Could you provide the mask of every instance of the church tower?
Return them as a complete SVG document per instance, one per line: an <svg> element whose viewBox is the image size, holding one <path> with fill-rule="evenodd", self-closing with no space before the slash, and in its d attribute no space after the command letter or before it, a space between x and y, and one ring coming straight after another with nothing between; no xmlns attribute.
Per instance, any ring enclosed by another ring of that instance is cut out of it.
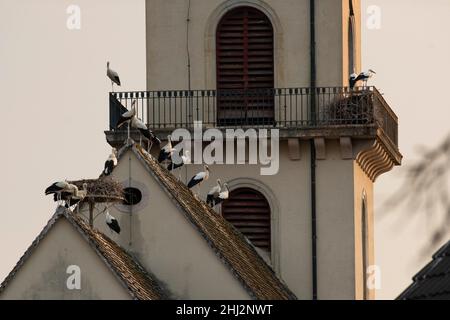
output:
<svg viewBox="0 0 450 320"><path fill-rule="evenodd" d="M126 139L126 131L114 129L118 115L136 99L137 114L163 141L177 129L186 129L194 136L195 126L203 133L212 128L224 134L229 130L242 129L245 135L222 140L224 162L210 164L211 178L198 191L202 198L218 178L230 186L230 197L217 210L246 237L299 299L374 299L376 290L367 286L367 271L374 264L374 181L382 174L401 164L402 157L398 148L398 119L377 88L360 83L353 89L349 88L349 74L361 72L361 9L359 0L146 0L147 91L119 92L109 94L111 127L106 133L108 143L119 148ZM278 151L278 172L273 175L260 174L267 164L253 163L248 129L260 134L262 128L268 131L271 156ZM181 176L184 183L203 168L198 163L182 167ZM233 164L224 163L226 158L238 159L236 149L241 141L248 148L240 162ZM147 182L124 178L123 182L138 189ZM128 217L120 222L127 230ZM208 142L202 141L199 148L207 148ZM142 203L137 210L146 210ZM131 246L137 253L141 249Z"/></svg>

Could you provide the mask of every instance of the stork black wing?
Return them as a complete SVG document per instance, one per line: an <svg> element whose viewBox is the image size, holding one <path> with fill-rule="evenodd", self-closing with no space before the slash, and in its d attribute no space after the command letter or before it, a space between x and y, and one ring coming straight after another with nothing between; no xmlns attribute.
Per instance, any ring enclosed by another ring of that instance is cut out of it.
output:
<svg viewBox="0 0 450 320"><path fill-rule="evenodd" d="M112 223L107 223L107 224L111 230L115 231L116 233L120 234L121 229L119 225L117 220L115 219L114 219L110 222Z"/></svg>
<svg viewBox="0 0 450 320"><path fill-rule="evenodd" d="M103 170L105 176L107 176L111 174L114 168L114 161L112 160L107 160L105 163L104 170L104 172Z"/></svg>

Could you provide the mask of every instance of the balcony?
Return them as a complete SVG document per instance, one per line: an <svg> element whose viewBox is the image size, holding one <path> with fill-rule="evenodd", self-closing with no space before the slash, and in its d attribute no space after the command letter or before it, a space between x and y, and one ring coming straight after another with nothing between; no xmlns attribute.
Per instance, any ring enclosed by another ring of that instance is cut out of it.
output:
<svg viewBox="0 0 450 320"><path fill-rule="evenodd" d="M110 93L110 131L106 133L113 139L111 135L117 135L115 127L120 114L130 107L133 100L136 100L137 116L145 122L154 131L164 136L168 132L177 128L193 129L195 121L201 121L204 128L275 128L280 129L280 137L297 137L301 138L324 137L380 138L395 160L394 163L400 164L401 156L398 150L398 119L381 94L375 87L356 88L352 90L346 87L323 87L319 88L294 88L238 90L145 91L123 92Z"/></svg>

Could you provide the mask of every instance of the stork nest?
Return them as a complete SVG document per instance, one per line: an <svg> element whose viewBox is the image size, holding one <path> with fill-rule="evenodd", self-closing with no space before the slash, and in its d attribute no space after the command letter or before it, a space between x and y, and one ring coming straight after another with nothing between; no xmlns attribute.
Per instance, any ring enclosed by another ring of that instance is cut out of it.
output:
<svg viewBox="0 0 450 320"><path fill-rule="evenodd" d="M114 180L109 177L101 177L98 179L87 179L75 181L69 181L69 183L76 185L81 191L83 188L83 184L87 182L87 195L82 202L101 203L108 203L121 202L125 200L124 191L122 185L118 182Z"/></svg>
<svg viewBox="0 0 450 320"><path fill-rule="evenodd" d="M367 124L373 122L374 115L373 114L373 104L370 94L356 92L349 96L343 96L337 99L324 108L322 118L322 120L327 122L327 124L347 124L351 125L358 124Z"/></svg>

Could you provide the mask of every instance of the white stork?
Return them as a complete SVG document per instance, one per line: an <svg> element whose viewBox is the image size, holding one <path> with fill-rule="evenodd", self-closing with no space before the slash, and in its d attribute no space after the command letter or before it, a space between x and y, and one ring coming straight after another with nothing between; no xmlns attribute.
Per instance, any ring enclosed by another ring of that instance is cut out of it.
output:
<svg viewBox="0 0 450 320"><path fill-rule="evenodd" d="M366 87L367 87L367 83L370 78L376 73L374 70L370 69L368 71L362 72L359 74L355 81L355 83L359 81L363 81L363 86Z"/></svg>
<svg viewBox="0 0 450 320"><path fill-rule="evenodd" d="M199 187L201 183L209 179L210 170L208 166L206 165L204 165L204 171L197 173L196 175L192 177L187 186L188 186L189 189L197 185L197 187Z"/></svg>
<svg viewBox="0 0 450 320"><path fill-rule="evenodd" d="M160 163L166 160L170 160L173 153L174 152L176 152L176 149L172 147L171 135L168 135L167 140L168 138L168 141L166 145L161 149L158 158L158 162Z"/></svg>
<svg viewBox="0 0 450 320"><path fill-rule="evenodd" d="M222 184L220 179L217 179L217 185L213 186L209 191L207 194L206 201L206 203L212 207L214 207L215 206L216 198L218 198L222 188Z"/></svg>
<svg viewBox="0 0 450 320"><path fill-rule="evenodd" d="M58 181L47 187L45 191L45 195L54 194L56 195L58 200L61 198L61 194L62 192L67 190L68 188L69 183L66 181Z"/></svg>
<svg viewBox="0 0 450 320"><path fill-rule="evenodd" d="M229 197L229 188L227 183L225 183L223 184L224 190L221 191L218 196L216 200L215 198L215 205L219 204L225 200L227 200Z"/></svg>
<svg viewBox="0 0 450 320"><path fill-rule="evenodd" d="M349 83L350 89L354 89L355 86L357 82L358 75L356 73L352 73L349 78Z"/></svg>
<svg viewBox="0 0 450 320"><path fill-rule="evenodd" d="M149 147L147 151L150 152L151 149L154 143L158 144L158 146L161 142L159 138L138 118L134 115L131 120L131 127L135 128L136 129L140 132L142 136L141 136L140 144L142 144L142 137L143 135L149 142Z"/></svg>
<svg viewBox="0 0 450 320"><path fill-rule="evenodd" d="M118 234L120 234L121 229L119 224L116 218L115 219L112 215L111 216L107 210L106 213L106 223L107 225L110 229Z"/></svg>
<svg viewBox="0 0 450 320"><path fill-rule="evenodd" d="M112 172L114 168L117 164L118 160L117 159L117 152L116 148L112 148L112 151L107 160L105 161L103 174L106 176L109 176Z"/></svg>
<svg viewBox="0 0 450 320"><path fill-rule="evenodd" d="M113 86L115 82L118 86L121 86L121 84L119 76L117 72L109 68L110 63L109 60L107 63L107 75L108 77L111 81L112 88L112 92L114 92L114 88Z"/></svg>
<svg viewBox="0 0 450 320"><path fill-rule="evenodd" d="M170 171L180 168L185 165L190 163L191 159L190 158L190 152L189 150L185 150L183 153L183 155L181 157L181 162L179 163L174 163L172 158L172 162L168 165L167 169ZM181 168L179 171L179 175L178 180L181 180Z"/></svg>
<svg viewBox="0 0 450 320"><path fill-rule="evenodd" d="M116 125L116 129L122 126L123 124L128 122L128 124L129 124L131 120L136 114L135 103L136 105L136 100L133 100L131 106L130 110L127 111L122 114L119 119Z"/></svg>
<svg viewBox="0 0 450 320"><path fill-rule="evenodd" d="M45 190L45 195L54 194L54 201L61 201L61 200L65 201L67 208L75 204L81 200L86 196L87 192L87 185L85 182L83 185L83 189L81 192L76 185L68 183L67 181L60 181L54 183Z"/></svg>

